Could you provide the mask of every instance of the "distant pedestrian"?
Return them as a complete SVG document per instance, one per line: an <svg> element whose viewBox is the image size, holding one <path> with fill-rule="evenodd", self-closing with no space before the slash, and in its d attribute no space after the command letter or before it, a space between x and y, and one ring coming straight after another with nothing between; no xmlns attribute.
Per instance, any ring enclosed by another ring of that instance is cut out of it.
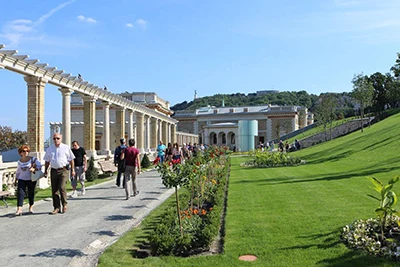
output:
<svg viewBox="0 0 400 267"><path fill-rule="evenodd" d="M172 151L172 159L174 160L178 160L178 158L181 162L182 161L181 154L181 149L179 147L178 143L174 143Z"/></svg>
<svg viewBox="0 0 400 267"><path fill-rule="evenodd" d="M189 159L190 155L189 157L189 151L186 145L186 143L183 143L183 145L181 149L183 158L183 160L185 160Z"/></svg>
<svg viewBox="0 0 400 267"><path fill-rule="evenodd" d="M271 141L270 150L271 152L274 151L275 147L274 141Z"/></svg>
<svg viewBox="0 0 400 267"><path fill-rule="evenodd" d="M282 140L279 140L278 147L280 152L283 152L284 148L284 145Z"/></svg>
<svg viewBox="0 0 400 267"><path fill-rule="evenodd" d="M162 165L165 159L165 153L166 147L160 139L159 144L157 147L157 154L160 160L160 162Z"/></svg>
<svg viewBox="0 0 400 267"><path fill-rule="evenodd" d="M84 148L80 146L78 142L73 140L72 145L72 151L75 157L74 161L75 169L75 176L71 176L71 185L73 189L73 191L71 197L77 197L77 193L76 190L78 179L82 187L82 195L85 195L85 187L84 183L85 179L85 175L87 168L87 161L86 152Z"/></svg>
<svg viewBox="0 0 400 267"><path fill-rule="evenodd" d="M40 170L42 166L39 160L36 158L27 155L30 151L30 147L26 145L23 145L18 148L18 152L21 157L18 161L18 164L16 172L16 183L18 183L17 188L17 210L15 214L17 216L22 215L22 208L26 190L27 188L29 203L29 213L33 214L34 197L36 184L37 182L31 180L31 173L35 172L36 170Z"/></svg>
<svg viewBox="0 0 400 267"><path fill-rule="evenodd" d="M47 177L47 172L50 165L51 167L51 181L53 204L54 210L50 213L54 215L57 214L61 211L60 199L63 206L62 212L64 213L68 211L67 202L66 183L69 178L70 172L71 169L71 175L75 177L74 159L76 158L68 145L62 143L62 135L59 133L53 133L53 140L54 144L47 148L46 152L44 156L45 164L45 177Z"/></svg>
<svg viewBox="0 0 400 267"><path fill-rule="evenodd" d="M121 153L126 147L124 138L121 138L120 141L120 145L115 149L114 154L114 165L118 167L118 172L116 180L116 183L117 187L120 187L121 183L121 176L124 175L125 169L123 169L123 162L121 158ZM122 183L122 184L124 188L125 184L123 180Z"/></svg>
<svg viewBox="0 0 400 267"><path fill-rule="evenodd" d="M137 190L136 179L136 168L137 170L137 174L139 174L141 169L140 164L140 151L135 147L135 139L129 139L128 143L129 147L125 148L121 153L121 159L126 161L125 162L125 171L124 176L126 199L127 201L130 197L133 188L133 196L139 195L139 191ZM132 182L132 189L131 188L131 180Z"/></svg>
<svg viewBox="0 0 400 267"><path fill-rule="evenodd" d="M169 142L165 151L165 161L172 161L173 148L171 143Z"/></svg>
<svg viewBox="0 0 400 267"><path fill-rule="evenodd" d="M295 139L295 146L297 150L300 150L301 146L301 145L298 139Z"/></svg>

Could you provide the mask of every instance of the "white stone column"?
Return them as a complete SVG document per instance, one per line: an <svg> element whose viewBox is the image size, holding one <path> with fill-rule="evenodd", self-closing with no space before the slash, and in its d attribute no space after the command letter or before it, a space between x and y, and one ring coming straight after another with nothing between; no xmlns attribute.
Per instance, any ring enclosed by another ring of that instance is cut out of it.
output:
<svg viewBox="0 0 400 267"><path fill-rule="evenodd" d="M144 114L139 112L136 112L136 119L137 135L136 146L141 152L142 154L144 151Z"/></svg>
<svg viewBox="0 0 400 267"><path fill-rule="evenodd" d="M110 144L110 116L109 112L110 110L110 106L109 102L103 102L103 149L102 154L104 154L109 156L113 153L111 153Z"/></svg>
<svg viewBox="0 0 400 267"><path fill-rule="evenodd" d="M133 115L134 124L133 125L133 134L136 141L136 145L137 143L137 119L136 112L134 112Z"/></svg>
<svg viewBox="0 0 400 267"><path fill-rule="evenodd" d="M128 117L129 115L128 124L128 139L130 139L134 138L135 134L134 133L134 118L133 120L134 111L132 110L128 110Z"/></svg>
<svg viewBox="0 0 400 267"><path fill-rule="evenodd" d="M161 120L157 120L158 128L157 145L161 139L162 141L162 122ZM164 143L164 140L163 141Z"/></svg>
<svg viewBox="0 0 400 267"><path fill-rule="evenodd" d="M150 124L151 130L151 136L150 145L150 149L152 149L156 150L158 142L158 122L156 118L152 117L151 120L151 126Z"/></svg>
<svg viewBox="0 0 400 267"><path fill-rule="evenodd" d="M172 143L176 143L177 142L176 133L176 124L171 124L171 141Z"/></svg>
<svg viewBox="0 0 400 267"><path fill-rule="evenodd" d="M145 150L146 152L150 152L150 117L149 115L145 115L145 123L144 127L145 133Z"/></svg>
<svg viewBox="0 0 400 267"><path fill-rule="evenodd" d="M73 91L72 89L65 87L63 87L58 90L62 93L62 128L63 142L68 145L71 146L71 104L70 106L71 100L71 94Z"/></svg>
<svg viewBox="0 0 400 267"><path fill-rule="evenodd" d="M166 144L168 144L169 141L168 136L168 132L167 123L166 121L162 121L162 136L161 140Z"/></svg>

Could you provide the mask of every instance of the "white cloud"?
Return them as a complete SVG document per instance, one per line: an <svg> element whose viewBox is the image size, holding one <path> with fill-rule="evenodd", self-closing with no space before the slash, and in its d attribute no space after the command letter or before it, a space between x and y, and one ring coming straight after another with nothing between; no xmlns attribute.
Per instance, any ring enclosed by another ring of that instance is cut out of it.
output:
<svg viewBox="0 0 400 267"><path fill-rule="evenodd" d="M137 24L135 25L137 25L144 28L147 26L148 22L146 20L142 19L137 19L135 23Z"/></svg>
<svg viewBox="0 0 400 267"><path fill-rule="evenodd" d="M86 17L82 15L79 15L77 18L78 20L83 21L89 23L96 23L98 22L94 19L90 17Z"/></svg>
<svg viewBox="0 0 400 267"><path fill-rule="evenodd" d="M13 46L17 46L21 41L26 40L30 40L36 37L32 35L35 31L36 27L43 23L55 13L63 8L68 5L74 2L76 0L70 0L59 5L45 14L39 17L38 21L33 21L25 19L19 19L7 22L3 27L0 36L10 42L8 45Z"/></svg>
<svg viewBox="0 0 400 267"><path fill-rule="evenodd" d="M35 25L38 25L42 23L50 17L56 12L60 10L66 6L74 2L75 2L75 0L72 0L65 2L59 5L55 8L51 10L47 13L43 15L39 18L37 22L35 22Z"/></svg>
<svg viewBox="0 0 400 267"><path fill-rule="evenodd" d="M134 28L134 25L131 23L126 23L125 26L129 28Z"/></svg>
<svg viewBox="0 0 400 267"><path fill-rule="evenodd" d="M91 23L95 23L98 22L94 19L89 17L89 18L86 19L87 22Z"/></svg>

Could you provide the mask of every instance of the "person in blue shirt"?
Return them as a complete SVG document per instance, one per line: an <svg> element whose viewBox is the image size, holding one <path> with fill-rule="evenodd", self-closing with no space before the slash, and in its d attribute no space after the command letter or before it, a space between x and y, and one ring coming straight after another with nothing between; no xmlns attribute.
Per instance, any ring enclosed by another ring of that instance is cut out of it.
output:
<svg viewBox="0 0 400 267"><path fill-rule="evenodd" d="M158 156L160 159L160 163L163 164L165 156L165 154L166 146L162 143L164 142L160 140L159 143L158 147L157 145L157 150Z"/></svg>
<svg viewBox="0 0 400 267"><path fill-rule="evenodd" d="M126 148L125 140L126 139L122 138L120 140L120 145L115 149L114 156L114 162L115 166L118 166L118 172L116 180L116 184L119 188L120 187L121 181L121 177L124 173L126 171L121 169L122 164L122 159L120 158L121 154ZM123 188L125 184L123 180L122 182ZM125 178L126 177L122 178L125 179Z"/></svg>

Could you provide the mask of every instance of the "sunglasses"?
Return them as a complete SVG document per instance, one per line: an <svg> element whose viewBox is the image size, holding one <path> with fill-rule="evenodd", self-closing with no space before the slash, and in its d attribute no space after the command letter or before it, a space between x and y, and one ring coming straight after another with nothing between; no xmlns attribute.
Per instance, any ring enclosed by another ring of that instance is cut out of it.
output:
<svg viewBox="0 0 400 267"><path fill-rule="evenodd" d="M61 138L57 137L55 138L52 139L54 140L59 140Z"/></svg>
<svg viewBox="0 0 400 267"><path fill-rule="evenodd" d="M27 150L22 150L21 153L28 152L30 151Z"/></svg>

